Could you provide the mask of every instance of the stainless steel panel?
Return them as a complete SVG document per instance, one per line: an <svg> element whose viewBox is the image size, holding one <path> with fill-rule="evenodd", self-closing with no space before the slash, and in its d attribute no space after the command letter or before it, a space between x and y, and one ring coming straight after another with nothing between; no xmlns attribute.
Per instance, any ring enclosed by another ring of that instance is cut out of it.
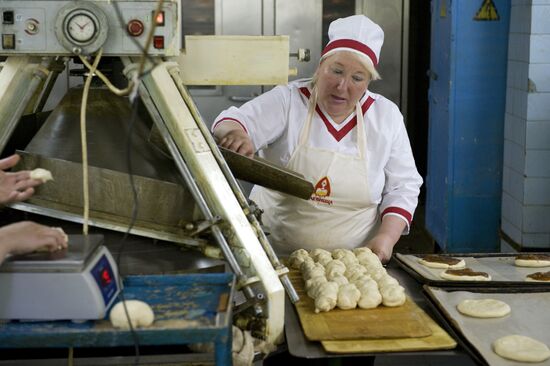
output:
<svg viewBox="0 0 550 366"><path fill-rule="evenodd" d="M404 24L404 2L407 0L362 0L360 8L362 13L366 15L383 28L385 37L380 56L380 64L377 68L383 80L372 83L369 89L386 97L394 102L404 111L401 101L401 97L403 72L403 38L404 30L408 30L408 24Z"/></svg>
<svg viewBox="0 0 550 366"><path fill-rule="evenodd" d="M291 78L292 79L308 77L312 76L317 67L322 47L322 26L323 6L322 1L316 0L304 0L300 1L290 0L277 0L275 3L275 28L274 30L276 35L290 35L290 53L297 52L299 48L309 49L311 54L311 60L308 62L300 62L294 57L290 59L290 68L298 68L298 75Z"/></svg>

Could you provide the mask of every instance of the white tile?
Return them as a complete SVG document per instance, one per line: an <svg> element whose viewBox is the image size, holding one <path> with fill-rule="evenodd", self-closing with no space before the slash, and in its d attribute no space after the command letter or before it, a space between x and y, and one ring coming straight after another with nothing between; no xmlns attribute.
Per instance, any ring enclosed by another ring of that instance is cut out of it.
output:
<svg viewBox="0 0 550 366"><path fill-rule="evenodd" d="M504 167L503 172L503 192L505 192L517 201L523 203L525 200L524 195L525 185L524 187L525 180L524 176L521 174L506 167Z"/></svg>
<svg viewBox="0 0 550 366"><path fill-rule="evenodd" d="M550 150L527 150L525 157L525 173L526 177L530 177L535 178L535 177L544 178L550 178Z"/></svg>
<svg viewBox="0 0 550 366"><path fill-rule="evenodd" d="M503 218L501 222L501 230L516 243L521 244L522 242L522 235L521 231L518 227L514 225L508 220L504 218Z"/></svg>
<svg viewBox="0 0 550 366"><path fill-rule="evenodd" d="M550 206L524 206L523 211L523 220L522 218L523 226L522 228L523 234L528 233L550 233Z"/></svg>
<svg viewBox="0 0 550 366"><path fill-rule="evenodd" d="M529 64L529 72L528 76L536 88L536 92L550 92L550 63L543 63L539 64ZM548 21L550 24L550 19Z"/></svg>
<svg viewBox="0 0 550 366"><path fill-rule="evenodd" d="M550 116L548 116L549 120L545 121L526 121L525 144L527 149L550 149ZM510 134L512 131L510 127Z"/></svg>
<svg viewBox="0 0 550 366"><path fill-rule="evenodd" d="M521 146L525 146L526 122L526 120L509 114L505 114L505 136L504 134L505 139L509 140Z"/></svg>
<svg viewBox="0 0 550 366"><path fill-rule="evenodd" d="M512 102L512 111L515 116L522 118L526 118L528 105L528 94L526 90L524 91L517 89L515 89L512 94L513 101Z"/></svg>
<svg viewBox="0 0 550 366"><path fill-rule="evenodd" d="M527 93L527 112L526 119L529 121L547 121L550 117L550 92L546 93ZM520 109L521 105L516 108Z"/></svg>
<svg viewBox="0 0 550 366"><path fill-rule="evenodd" d="M533 4L531 5L550 5L550 0L531 0L529 2Z"/></svg>
<svg viewBox="0 0 550 366"><path fill-rule="evenodd" d="M523 196L524 198L524 205L550 205L550 178L532 178L528 177L521 181L524 194ZM550 227L547 229L550 230Z"/></svg>
<svg viewBox="0 0 550 366"><path fill-rule="evenodd" d="M531 34L550 34L550 4L548 5L536 5L532 6L531 21Z"/></svg>
<svg viewBox="0 0 550 366"><path fill-rule="evenodd" d="M528 50L529 55L528 60L531 63L550 63L550 34L532 34L526 41L530 43ZM523 61L522 55L518 55ZM524 50L521 51L524 52Z"/></svg>
<svg viewBox="0 0 550 366"><path fill-rule="evenodd" d="M502 223L506 220L513 226L521 230L523 223L523 207L521 202L515 199L510 195L503 191L502 200L502 209L501 213L502 217ZM507 231L506 233L511 236ZM513 239L516 240L516 238Z"/></svg>
<svg viewBox="0 0 550 366"><path fill-rule="evenodd" d="M522 246L526 248L538 248L545 249L550 248L550 234L546 234L542 233L543 234L524 234L522 235L523 241Z"/></svg>
<svg viewBox="0 0 550 366"><path fill-rule="evenodd" d="M525 153L523 147L515 143L505 139L504 144L504 159L503 161L504 165L517 172L521 174L525 173Z"/></svg>

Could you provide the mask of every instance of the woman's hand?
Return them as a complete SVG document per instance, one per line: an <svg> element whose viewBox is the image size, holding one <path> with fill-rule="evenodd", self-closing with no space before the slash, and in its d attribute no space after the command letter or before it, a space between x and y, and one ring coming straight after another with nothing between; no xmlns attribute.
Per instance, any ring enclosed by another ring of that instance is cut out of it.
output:
<svg viewBox="0 0 550 366"><path fill-rule="evenodd" d="M244 130L240 129L234 129L230 131L219 140L219 145L223 147L249 157L254 157L254 146L248 134Z"/></svg>
<svg viewBox="0 0 550 366"><path fill-rule="evenodd" d="M5 172L5 170L9 169L16 165L21 158L17 155L13 155L0 161L0 205L4 205L13 203L23 201L31 197L34 192L34 187L43 183L39 180L30 179L30 171L21 171L13 173Z"/></svg>
<svg viewBox="0 0 550 366"><path fill-rule="evenodd" d="M68 238L61 228L53 228L28 221L24 221L4 226L0 228L0 252L7 254L21 254L31 252L40 249L46 249L51 252L52 251L60 250L67 247L68 243ZM4 256L0 256L0 261L2 260Z"/></svg>
<svg viewBox="0 0 550 366"><path fill-rule="evenodd" d="M391 215L387 215L383 217L382 222L375 236L365 244L376 254L377 254L382 263L388 262L391 258L394 246L397 242L406 226L406 222L401 218Z"/></svg>

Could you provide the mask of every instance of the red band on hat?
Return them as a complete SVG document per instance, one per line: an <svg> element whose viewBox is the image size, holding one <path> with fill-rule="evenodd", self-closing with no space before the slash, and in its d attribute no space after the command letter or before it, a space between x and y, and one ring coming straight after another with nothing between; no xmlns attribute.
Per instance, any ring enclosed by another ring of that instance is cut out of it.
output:
<svg viewBox="0 0 550 366"><path fill-rule="evenodd" d="M377 66L378 61L376 55L373 50L364 44L360 42L350 39L340 39L332 42L327 45L322 52L321 56L325 55L328 52L334 49L339 48L348 48L356 50L364 54L370 58L374 66Z"/></svg>

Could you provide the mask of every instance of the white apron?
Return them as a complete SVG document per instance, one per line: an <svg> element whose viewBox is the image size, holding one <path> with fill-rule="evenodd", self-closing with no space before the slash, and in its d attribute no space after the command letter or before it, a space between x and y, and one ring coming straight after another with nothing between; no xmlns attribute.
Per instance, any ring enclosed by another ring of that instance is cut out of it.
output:
<svg viewBox="0 0 550 366"><path fill-rule="evenodd" d="M358 157L312 146L308 143L312 117L310 113L300 134L298 145L287 164L288 168L301 174L308 180L314 183L316 189L309 200L305 200L264 188L256 185L249 196L264 210L262 221L268 227L271 234L268 239L278 254L283 255L300 248L308 250L319 248L330 250L338 248L346 248L351 249L359 246L365 242L377 224L378 218L378 205L371 201L367 175L366 153L366 136L363 115L359 104L356 105Z"/></svg>

